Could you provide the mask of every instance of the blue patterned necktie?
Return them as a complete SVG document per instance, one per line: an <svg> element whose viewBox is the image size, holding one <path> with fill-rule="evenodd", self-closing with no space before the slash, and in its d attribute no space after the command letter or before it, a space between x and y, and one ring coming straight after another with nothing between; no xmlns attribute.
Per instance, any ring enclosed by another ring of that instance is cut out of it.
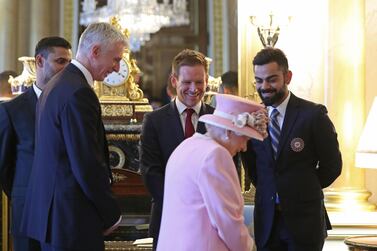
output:
<svg viewBox="0 0 377 251"><path fill-rule="evenodd" d="M279 143L280 135L280 127L277 118L278 114L279 116L279 111L275 108L274 108L271 114L270 118L269 129L271 141L271 143L273 151L274 159L276 159L277 151Z"/></svg>

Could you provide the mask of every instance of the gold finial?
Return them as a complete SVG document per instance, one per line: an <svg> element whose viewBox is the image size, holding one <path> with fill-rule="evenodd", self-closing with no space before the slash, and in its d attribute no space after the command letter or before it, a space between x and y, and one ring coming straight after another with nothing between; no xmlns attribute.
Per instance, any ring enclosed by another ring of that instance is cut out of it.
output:
<svg viewBox="0 0 377 251"><path fill-rule="evenodd" d="M129 32L127 28L122 29L122 27L120 23L120 18L117 16L112 16L110 19L110 24L117 28L119 30L128 38L129 38Z"/></svg>

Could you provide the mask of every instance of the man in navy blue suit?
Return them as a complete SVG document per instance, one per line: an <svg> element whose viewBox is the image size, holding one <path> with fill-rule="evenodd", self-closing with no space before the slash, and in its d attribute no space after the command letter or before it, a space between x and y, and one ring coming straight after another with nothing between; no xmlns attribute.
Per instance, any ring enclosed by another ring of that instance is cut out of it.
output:
<svg viewBox="0 0 377 251"><path fill-rule="evenodd" d="M36 241L26 237L20 232L20 223L24 206L26 192L33 161L34 151L35 110L38 97L49 81L55 74L63 69L70 61L72 57L70 43L63 38L59 37L47 37L40 40L36 46L35 51L36 77L35 83L22 94L7 102L0 105L0 176L2 189L10 199L11 215L11 231L13 238L14 251L30 251L39 250L39 245Z"/></svg>
<svg viewBox="0 0 377 251"><path fill-rule="evenodd" d="M296 96L287 89L292 77L285 54L279 49L269 47L261 50L255 57L253 61L256 85L257 90L263 102L267 107L270 118L269 129L269 136L263 142L254 140L249 141L248 150L243 156L244 166L249 170L252 182L256 189L254 218L255 238L258 251L286 250L291 251L317 251L322 249L328 231L331 227L325 208L322 189L331 185L341 172L342 161L335 129L327 114L327 110L325 106L307 101Z"/></svg>
<svg viewBox="0 0 377 251"><path fill-rule="evenodd" d="M141 138L140 161L141 172L143 176L145 185L152 196L152 209L149 230L150 236L154 238L153 244L153 248L156 249L157 245L162 213L164 186L164 179L166 164L171 154L174 150L183 140L192 135L187 133L190 126L193 126L192 133L195 131L202 133L207 132L203 123L198 123L199 116L204 114L213 113L214 109L202 101L207 86L208 78L208 65L207 61L202 53L189 49L185 49L178 54L174 59L172 65L171 82L177 93L176 97L173 101L159 109L148 114L144 118ZM191 109L191 118L187 119L188 113L187 109ZM187 125L188 121L191 125Z"/></svg>
<svg viewBox="0 0 377 251"><path fill-rule="evenodd" d="M36 144L34 161L27 194L21 227L23 232L28 236L39 241L43 251L68 251L72 250L89 251L104 251L104 236L112 232L121 222L120 210L110 188L110 176L105 148L106 144L104 128L101 117L101 110L98 98L92 88L94 80L101 81L110 73L114 71L119 71L119 65L128 42L125 36L113 26L107 23L96 23L88 26L80 37L76 58L51 80L38 101L36 115Z"/></svg>

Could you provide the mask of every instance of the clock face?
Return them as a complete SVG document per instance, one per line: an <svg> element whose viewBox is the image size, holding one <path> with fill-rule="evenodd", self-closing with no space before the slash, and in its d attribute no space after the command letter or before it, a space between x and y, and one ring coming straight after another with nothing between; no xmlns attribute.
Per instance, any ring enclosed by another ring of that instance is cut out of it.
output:
<svg viewBox="0 0 377 251"><path fill-rule="evenodd" d="M125 60L123 58L120 62L120 68L118 72L113 72L106 77L103 82L107 85L111 87L117 86L122 84L128 79L129 75L129 66Z"/></svg>

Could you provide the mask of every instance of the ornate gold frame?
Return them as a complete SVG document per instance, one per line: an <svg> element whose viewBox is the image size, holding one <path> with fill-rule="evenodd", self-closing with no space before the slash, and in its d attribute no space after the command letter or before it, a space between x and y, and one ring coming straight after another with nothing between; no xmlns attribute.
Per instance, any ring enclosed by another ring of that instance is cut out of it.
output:
<svg viewBox="0 0 377 251"><path fill-rule="evenodd" d="M10 247L9 242L9 212L9 208L8 203L9 205L8 198L3 191L2 193L2 236L2 251L7 251L11 250L8 248Z"/></svg>

